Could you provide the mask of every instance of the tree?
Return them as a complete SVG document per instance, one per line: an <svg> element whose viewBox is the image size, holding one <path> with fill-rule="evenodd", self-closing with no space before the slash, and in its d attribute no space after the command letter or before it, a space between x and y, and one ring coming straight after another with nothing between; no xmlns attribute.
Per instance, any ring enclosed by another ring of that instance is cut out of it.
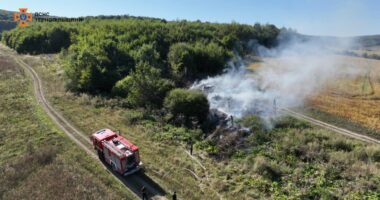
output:
<svg viewBox="0 0 380 200"><path fill-rule="evenodd" d="M77 44L70 47L67 54L65 72L69 79L68 88L72 90L81 92L85 91L93 94L100 93L110 93L116 82L128 75L134 64L133 60L127 52L119 49L116 42L111 39L104 39L105 36L98 36L102 38L96 45L87 46L82 44L83 40ZM96 41L96 37L90 39Z"/></svg>
<svg viewBox="0 0 380 200"><path fill-rule="evenodd" d="M132 76L126 76L126 77L118 81L115 85L112 90L112 94L116 96L125 97L127 97L129 93L129 91L132 87L133 81Z"/></svg>
<svg viewBox="0 0 380 200"><path fill-rule="evenodd" d="M215 75L223 71L225 66L225 62L229 55L225 49L219 45L213 42L206 44L202 42L198 42L194 44L182 43L177 43L171 46L168 55L168 61L170 65L172 74L175 80L179 83L183 83L187 81L205 77L206 76Z"/></svg>
<svg viewBox="0 0 380 200"><path fill-rule="evenodd" d="M170 119L175 121L179 121L179 122L188 126L191 126L192 122L194 121L200 124L204 123L206 121L209 110L209 103L206 97L202 92L198 91L182 89L174 89L169 93L165 99L164 103L164 107L170 115Z"/></svg>
<svg viewBox="0 0 380 200"><path fill-rule="evenodd" d="M161 68L162 62L162 58L161 60L160 55L156 50L154 46L154 44L143 44L134 54L133 58L137 61L147 62L150 65L159 68Z"/></svg>
<svg viewBox="0 0 380 200"><path fill-rule="evenodd" d="M173 82L167 79L161 78L161 74L160 69L155 68L151 66L145 62L140 62L136 67L135 71L133 71L130 75L131 78L127 80L128 99L131 104L135 106L161 108L162 104L167 92L171 90L174 86Z"/></svg>
<svg viewBox="0 0 380 200"><path fill-rule="evenodd" d="M168 62L170 66L172 75L175 80L179 83L183 82L185 79L190 77L194 74L196 73L196 68L194 60L195 54L194 50L192 46L186 43L177 43L173 45L170 48L168 55Z"/></svg>

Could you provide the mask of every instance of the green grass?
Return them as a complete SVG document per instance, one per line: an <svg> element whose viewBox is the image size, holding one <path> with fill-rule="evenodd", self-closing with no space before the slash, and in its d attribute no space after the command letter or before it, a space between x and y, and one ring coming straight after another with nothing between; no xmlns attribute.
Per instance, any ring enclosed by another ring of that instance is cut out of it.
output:
<svg viewBox="0 0 380 200"><path fill-rule="evenodd" d="M64 80L61 68L54 58L25 57L26 61L33 66L43 78L45 90L49 93L48 97L55 107L59 110L82 131L88 135L98 129L106 127L120 130L124 136L140 147L142 160L147 168L147 174L155 180L169 192L176 190L180 198L189 199L218 199L218 195L228 199L328 199L335 198L362 199L366 197L380 198L380 147L357 141L332 132L311 126L307 123L292 119L285 119L272 130L261 130L245 137L240 147L231 145L233 155L219 159L208 153L206 149L211 149L211 154L218 154L223 144L216 141L200 143L196 145L195 156L206 167L207 173L184 152L181 137L187 135L186 130L178 129L166 124L158 116L146 114L146 111L121 108L122 101L84 95L74 95L65 91L63 84ZM192 171L198 176L199 180L191 173ZM251 126L256 127L257 123Z"/></svg>
<svg viewBox="0 0 380 200"><path fill-rule="evenodd" d="M113 179L100 165L81 150L58 129L37 103L34 97L31 81L24 71L11 63L8 57L0 56L1 65L0 72L0 133L0 199L117 199L132 199L135 197L130 193L120 184Z"/></svg>

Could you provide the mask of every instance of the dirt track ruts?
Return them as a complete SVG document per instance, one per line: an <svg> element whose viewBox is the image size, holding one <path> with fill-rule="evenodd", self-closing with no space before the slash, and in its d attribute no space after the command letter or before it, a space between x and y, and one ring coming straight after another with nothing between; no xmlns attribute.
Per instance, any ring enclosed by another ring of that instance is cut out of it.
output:
<svg viewBox="0 0 380 200"><path fill-rule="evenodd" d="M380 144L380 140L375 139L365 135L358 133L342 128L338 127L333 125L310 117L294 111L286 108L282 108L281 110L293 117L304 120L312 124L316 125L343 135L351 137L362 141L376 144Z"/></svg>
<svg viewBox="0 0 380 200"><path fill-rule="evenodd" d="M92 145L88 137L86 136L76 128L69 122L58 112L51 106L49 102L45 97L42 86L42 82L35 70L16 56L14 53L9 51L8 48L1 45L1 50L8 55L21 67L29 73L32 79L33 83L34 91L36 98L38 102L42 107L48 115L67 136L86 152L90 156L98 161L108 172L112 173L114 178L121 183L127 187L132 193L136 195L136 198L141 198L141 191L142 186L145 186L147 191L148 196L153 199L166 199L165 196L166 192L156 183L144 173L140 172L124 177L117 173L112 171L107 164L101 162L96 154L93 150Z"/></svg>

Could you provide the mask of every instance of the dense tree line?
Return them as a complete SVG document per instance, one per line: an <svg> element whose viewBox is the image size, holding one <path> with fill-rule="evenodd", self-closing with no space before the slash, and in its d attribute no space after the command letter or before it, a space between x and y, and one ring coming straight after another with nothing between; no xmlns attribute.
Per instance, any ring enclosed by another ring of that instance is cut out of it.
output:
<svg viewBox="0 0 380 200"><path fill-rule="evenodd" d="M233 53L246 54L249 50L249 40L256 40L259 44L269 47L276 45L276 39L280 31L274 25L244 25L236 23L224 24L181 21L170 22L158 19L125 17L113 18L103 16L96 18L88 18L82 23L33 23L25 28L18 28L3 34L2 41L20 53L38 54L62 52L65 64L65 71L68 78L67 86L71 91L118 96L127 99L130 106L161 108L169 91L179 87L184 87L195 80L219 74L225 69L227 61L232 57ZM197 101L204 100L195 94L191 95L176 90L172 94L170 102L180 102L180 99L175 100L179 96L187 94L186 98L197 97ZM193 113L179 113L178 109L166 108L172 111L174 116L180 115L185 117L186 124L189 118L194 117L203 118ZM198 105L209 105L203 102ZM170 105L177 103L166 103Z"/></svg>
<svg viewBox="0 0 380 200"><path fill-rule="evenodd" d="M14 49L19 53L39 54L44 53L56 53L60 51L64 48L68 48L71 43L71 34L74 34L78 29L70 26L61 26L58 24L42 23L44 24L35 23L34 25L27 28L17 28L10 31L2 33L2 41L8 46Z"/></svg>

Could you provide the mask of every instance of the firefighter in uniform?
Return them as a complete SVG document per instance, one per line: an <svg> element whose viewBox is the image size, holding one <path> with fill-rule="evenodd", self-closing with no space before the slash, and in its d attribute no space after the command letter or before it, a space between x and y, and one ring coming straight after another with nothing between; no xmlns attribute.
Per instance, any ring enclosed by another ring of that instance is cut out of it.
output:
<svg viewBox="0 0 380 200"><path fill-rule="evenodd" d="M148 196L147 195L145 186L144 185L141 189L142 200L148 200Z"/></svg>

